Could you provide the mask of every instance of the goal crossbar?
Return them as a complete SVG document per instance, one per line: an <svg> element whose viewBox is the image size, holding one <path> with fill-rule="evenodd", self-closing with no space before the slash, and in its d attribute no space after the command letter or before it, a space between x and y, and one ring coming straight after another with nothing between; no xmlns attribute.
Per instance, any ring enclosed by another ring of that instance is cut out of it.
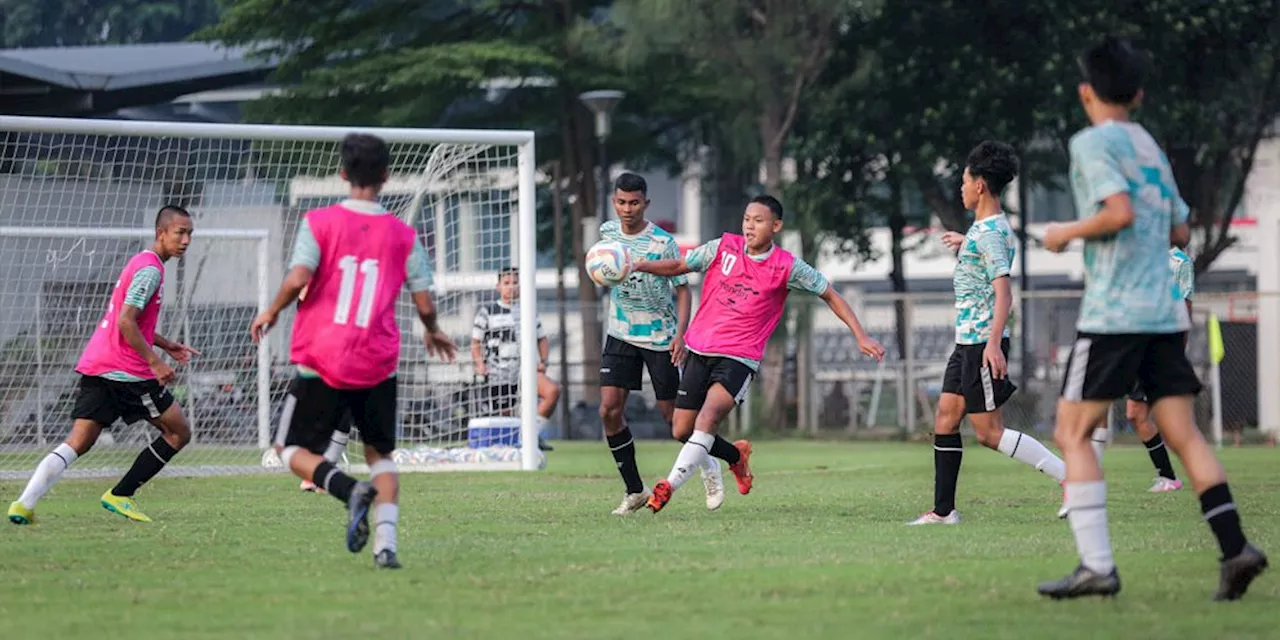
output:
<svg viewBox="0 0 1280 640"><path fill-rule="evenodd" d="M352 133L362 133L376 135L389 141L404 143L424 143L503 145L521 146L534 143L534 132L525 130L400 129L373 127L337 127L329 126L200 123L149 121L129 121L0 115L0 131L97 135L125 135L159 137L210 138L233 138L247 140L278 140L332 142Z"/></svg>

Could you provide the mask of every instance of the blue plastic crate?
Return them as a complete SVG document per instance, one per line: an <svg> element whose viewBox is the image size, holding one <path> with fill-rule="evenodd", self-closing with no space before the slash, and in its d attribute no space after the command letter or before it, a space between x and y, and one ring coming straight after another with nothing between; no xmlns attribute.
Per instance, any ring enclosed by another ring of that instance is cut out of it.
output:
<svg viewBox="0 0 1280 640"><path fill-rule="evenodd" d="M487 417L471 419L468 423L468 447L475 449L500 446L520 447L521 441L521 424L519 418L513 417Z"/></svg>

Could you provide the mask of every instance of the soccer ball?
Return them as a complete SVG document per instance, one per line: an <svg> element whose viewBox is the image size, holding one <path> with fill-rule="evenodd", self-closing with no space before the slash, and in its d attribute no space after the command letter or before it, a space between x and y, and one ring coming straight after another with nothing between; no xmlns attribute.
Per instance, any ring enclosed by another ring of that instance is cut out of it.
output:
<svg viewBox="0 0 1280 640"><path fill-rule="evenodd" d="M600 286L614 286L620 283L629 273L633 266L631 256L627 247L618 242L605 240L597 243L587 252L585 259L585 268L588 275L593 282Z"/></svg>

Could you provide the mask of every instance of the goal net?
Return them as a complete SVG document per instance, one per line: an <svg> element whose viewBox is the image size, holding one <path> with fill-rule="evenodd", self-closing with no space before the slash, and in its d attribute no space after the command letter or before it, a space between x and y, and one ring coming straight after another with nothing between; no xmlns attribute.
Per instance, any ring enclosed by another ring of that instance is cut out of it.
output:
<svg viewBox="0 0 1280 640"><path fill-rule="evenodd" d="M105 311L112 287L128 257L152 244L155 212L165 203L181 204L194 214L195 234L185 257L167 263L159 332L202 352L189 365L181 366L171 388L192 424L193 440L166 469L167 474L202 475L282 470L270 444L294 370L288 359L292 309L260 345L249 340L248 325L281 283L303 213L345 199L348 185L340 178L338 150L346 128L79 120L0 116L0 479L25 478L44 455L67 435L78 376L73 368L83 346ZM381 202L415 228L430 257L440 324L458 346L458 362L450 364L426 356L424 330L406 292L396 308L402 334L396 459L403 470L536 469L543 465L537 446L536 389L537 346L532 313L511 331L519 338L512 384L493 384L476 376L471 347L475 312L496 299L499 271L516 267L523 307L536 308L533 140L530 132L360 128L389 142L393 163ZM156 432L148 423L116 423L68 473L81 476L121 474ZM358 472L364 467L359 431L353 430L344 462Z"/></svg>

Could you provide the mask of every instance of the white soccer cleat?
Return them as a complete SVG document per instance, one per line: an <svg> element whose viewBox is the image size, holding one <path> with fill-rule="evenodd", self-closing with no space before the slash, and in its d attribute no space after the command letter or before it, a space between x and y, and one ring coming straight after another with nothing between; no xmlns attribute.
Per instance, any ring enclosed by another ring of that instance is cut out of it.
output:
<svg viewBox="0 0 1280 640"><path fill-rule="evenodd" d="M625 494L620 504L616 509L612 511L612 515L627 515L643 508L652 494L651 490L646 486L642 492Z"/></svg>
<svg viewBox="0 0 1280 640"><path fill-rule="evenodd" d="M955 525L960 524L961 520L958 511L953 509L947 516L940 516L932 511L926 513L914 520L907 523L909 526L932 525L940 524L943 525Z"/></svg>
<svg viewBox="0 0 1280 640"><path fill-rule="evenodd" d="M705 467L702 471L702 477L706 493L706 508L713 511L719 508L723 503L725 499L723 472L718 460L713 460L714 470L709 473Z"/></svg>
<svg viewBox="0 0 1280 640"><path fill-rule="evenodd" d="M1154 493L1168 492L1180 490L1183 485L1181 481L1167 478L1161 476L1157 476L1152 486L1150 487L1149 492Z"/></svg>

